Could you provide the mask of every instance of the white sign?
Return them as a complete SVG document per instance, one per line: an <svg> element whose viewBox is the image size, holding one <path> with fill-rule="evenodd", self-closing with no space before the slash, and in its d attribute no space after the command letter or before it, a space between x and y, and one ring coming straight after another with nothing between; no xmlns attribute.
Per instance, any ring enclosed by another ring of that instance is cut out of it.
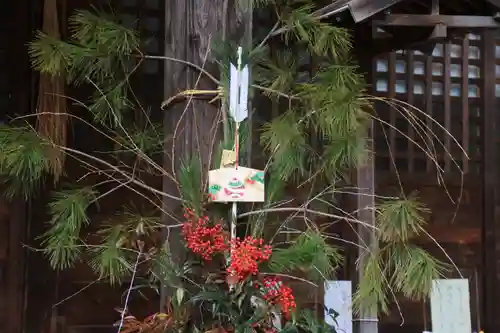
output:
<svg viewBox="0 0 500 333"><path fill-rule="evenodd" d="M468 279L441 279L434 280L431 293L431 311L432 329L433 333L469 333L472 331L470 306L469 283Z"/></svg>
<svg viewBox="0 0 500 333"><path fill-rule="evenodd" d="M247 64L242 69L241 66L242 48L238 47L238 63L237 67L230 63L230 73L229 112L234 121L238 123L243 121L248 115L248 99L249 77L249 69Z"/></svg>
<svg viewBox="0 0 500 333"><path fill-rule="evenodd" d="M352 285L351 281L326 281L325 286L324 304L325 306L325 322L330 325L335 327L336 331L340 333L353 333L352 310ZM336 319L337 323L336 325L332 318L328 313L328 309L331 309L335 311L339 314Z"/></svg>

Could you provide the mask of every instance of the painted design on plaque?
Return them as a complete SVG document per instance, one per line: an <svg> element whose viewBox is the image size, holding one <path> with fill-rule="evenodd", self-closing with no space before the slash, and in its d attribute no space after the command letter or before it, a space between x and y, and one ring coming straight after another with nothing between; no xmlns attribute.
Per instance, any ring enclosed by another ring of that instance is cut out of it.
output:
<svg viewBox="0 0 500 333"><path fill-rule="evenodd" d="M209 193L212 201L217 202L264 202L265 191L264 171L258 170L239 166L238 168L223 168L209 171Z"/></svg>

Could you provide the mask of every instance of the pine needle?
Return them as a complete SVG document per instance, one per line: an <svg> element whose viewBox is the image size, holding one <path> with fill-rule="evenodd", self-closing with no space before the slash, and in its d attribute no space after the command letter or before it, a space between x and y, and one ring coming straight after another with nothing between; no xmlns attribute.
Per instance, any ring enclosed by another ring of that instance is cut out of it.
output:
<svg viewBox="0 0 500 333"><path fill-rule="evenodd" d="M333 272L341 263L343 258L338 249L329 245L320 232L312 230L308 230L296 238L291 246L283 249L278 249L274 251L269 264L270 269L275 272L292 272L297 269L304 272L312 279L318 281L333 278Z"/></svg>
<svg viewBox="0 0 500 333"><path fill-rule="evenodd" d="M80 235L83 226L88 225L90 221L87 215L87 210L90 205L95 199L96 192L91 188L85 187L86 188L63 190L54 193L52 201L49 204L49 212L51 217L49 230L40 237L49 259L52 268L63 269L71 267L77 260L82 250Z"/></svg>

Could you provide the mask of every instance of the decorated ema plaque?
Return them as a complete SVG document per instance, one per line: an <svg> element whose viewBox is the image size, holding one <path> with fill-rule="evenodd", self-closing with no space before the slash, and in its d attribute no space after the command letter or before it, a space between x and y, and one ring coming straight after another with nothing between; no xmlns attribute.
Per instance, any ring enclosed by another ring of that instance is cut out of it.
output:
<svg viewBox="0 0 500 333"><path fill-rule="evenodd" d="M265 195L264 176L264 171L239 166L236 168L222 168L209 171L209 193L212 201L217 202L264 202Z"/></svg>

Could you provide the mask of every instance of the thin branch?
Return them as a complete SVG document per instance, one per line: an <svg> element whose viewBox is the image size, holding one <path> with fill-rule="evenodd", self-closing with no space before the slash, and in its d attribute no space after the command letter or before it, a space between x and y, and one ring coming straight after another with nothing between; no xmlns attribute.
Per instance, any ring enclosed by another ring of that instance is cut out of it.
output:
<svg viewBox="0 0 500 333"><path fill-rule="evenodd" d="M140 55L142 57L146 59L162 60L176 62L184 64L194 68L204 74L210 79L217 85L220 85L220 81L217 79L211 74L206 70L200 66L188 61L170 57L164 56Z"/></svg>
<svg viewBox="0 0 500 333"><path fill-rule="evenodd" d="M243 213L238 215L237 218L242 218L247 216L259 214L263 213L282 212L298 212L309 213L322 216L334 218L341 220L345 220L349 222L358 223L378 231L378 228L370 224L361 221L357 219L347 217L328 213L310 209L306 208L296 207L285 207L283 208L273 208L261 209Z"/></svg>

